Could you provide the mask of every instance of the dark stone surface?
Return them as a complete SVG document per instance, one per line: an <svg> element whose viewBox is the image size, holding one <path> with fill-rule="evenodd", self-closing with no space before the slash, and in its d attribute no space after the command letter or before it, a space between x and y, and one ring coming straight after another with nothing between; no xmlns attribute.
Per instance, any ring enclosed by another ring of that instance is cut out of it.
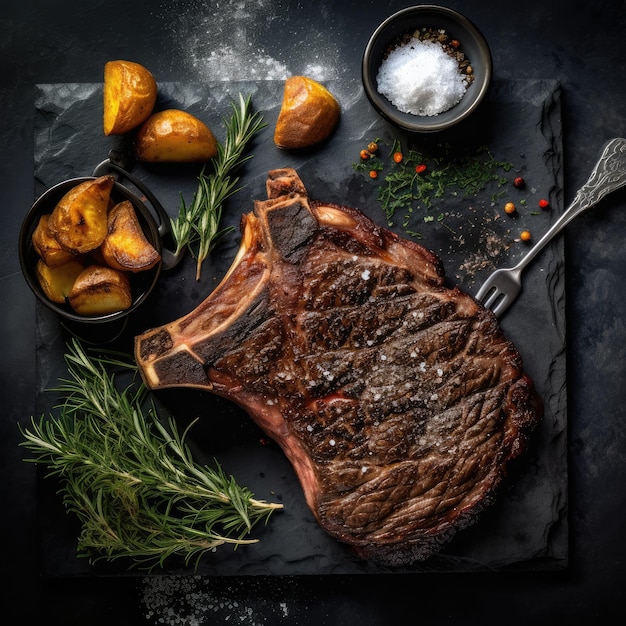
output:
<svg viewBox="0 0 626 626"><path fill-rule="evenodd" d="M275 575L452 572L517 569L562 569L567 563L567 493L565 356L562 347L564 316L562 293L563 247L558 241L528 274L524 294L505 318L505 327L516 342L546 404L545 416L528 455L518 464L494 506L470 532L464 533L440 556L405 568L382 568L353 558L347 550L322 532L304 502L297 479L276 447L260 445L261 434L236 410L208 394L175 390L159 396L178 419L201 417L201 426L189 434L201 461L210 464L214 457L258 497L271 500L276 491L286 509L258 534L259 543L247 549L223 550L203 560L196 573L208 575ZM465 131L446 137L453 151L485 141L494 157L515 167L498 175L510 179L521 173L528 182L524 192L499 182L468 198L446 195L435 203L434 213L449 213L441 224L423 222L424 208L415 211L408 226L394 225L398 234L422 230L422 243L436 250L450 274L449 281L473 291L475 282L501 264L510 265L527 247L515 241L520 225L502 216L503 194L519 203L519 221L526 220L538 235L560 211L556 196L553 210L535 215L536 195L549 196L562 186L560 164L560 90L556 81L505 81L495 85L478 122L481 132ZM206 85L162 85L159 107L173 106L194 112L194 102L203 102L212 113L206 121L217 130L228 111L229 98L248 93L269 124L254 146L252 160L241 174L241 190L227 206L221 223L235 228L206 264L201 281L194 281L195 263L191 257L174 270L162 274L157 288L112 347L131 353L133 334L184 315L209 294L231 264L240 238L238 229L241 213L251 211L253 199L264 199L267 170L276 163L297 168L312 198L347 203L359 200L358 206L383 226L386 222L368 175L355 173L352 161L369 139L382 138L389 146L398 135L379 119L363 96L344 109L342 126L326 145L303 156L282 152L273 145L271 133L280 103L281 82L235 83L223 82ZM35 179L47 187L64 178L92 173L86 163L98 163L116 141L99 134L101 84L38 86L35 163ZM49 575L89 575L99 570L74 557L75 529L62 514L54 525L48 507L55 507L57 484L43 482L41 512L45 572ZM177 210L176 195L182 191L190 199L195 191L197 167L185 168L136 164L133 174L143 180L174 217ZM41 381L53 381L64 376L63 356L68 336L53 315L39 307L38 371ZM488 235L499 242L497 253L487 258L483 243ZM39 415L51 405L45 387L40 387ZM553 319L554 324L540 324L529 334L527 320ZM109 573L125 573L127 563L101 569ZM477 271L469 271L479 257L485 257ZM411 137L411 144L422 148L423 141ZM88 337L91 327L77 331ZM554 374L544 383L544 374L550 371ZM524 144L523 158L516 146Z"/></svg>
<svg viewBox="0 0 626 626"><path fill-rule="evenodd" d="M553 326L554 337L566 358L567 409L562 405L564 372L561 361L536 378L545 389L556 389L550 405L567 415L569 566L564 570L447 574L355 575L151 578L42 576L37 507L37 475L33 466L23 463L16 423L25 424L37 410L36 390L51 383L36 372L36 320L34 300L22 278L17 257L17 236L23 215L40 188L32 184L37 84L100 83L105 60L118 57L146 63L161 82L189 83L225 79L282 78L281 73L307 73L337 85L337 96L351 108L359 97L360 56L370 33L384 17L407 3L348 0L338 3L185 1L173 3L97 1L84 5L29 0L7 7L0 21L0 94L3 153L0 169L3 193L2 276L7 295L0 330L3 348L1 391L5 412L1 421L5 552L3 556L3 615L8 623L48 623L52 617L68 624L211 623L377 624L414 623L416 617L433 624L512 623L602 623L621 606L624 535L626 444L620 421L624 399L624 215L625 191L618 192L570 225L562 240L565 264L550 284L567 324L545 315L535 318L532 303L520 299L503 322L518 344L533 336L541 325ZM623 2L597 4L579 1L531 2L509 6L492 0L476 3L459 0L446 4L463 11L481 28L491 46L498 81L550 79L559 82L563 149L555 166L562 180L552 192L553 205L562 208L586 180L604 141L622 134L626 108L622 53L626 19ZM318 185L328 177L321 161L311 158L309 189L323 191L325 201L342 192L338 186ZM530 287L540 280L540 258L527 272ZM404 595L397 590L400 579L412 590ZM519 140L514 130L498 127L497 136L509 132ZM105 156L94 143L96 159ZM83 159L92 168L92 152ZM516 149L527 151L526 139Z"/></svg>

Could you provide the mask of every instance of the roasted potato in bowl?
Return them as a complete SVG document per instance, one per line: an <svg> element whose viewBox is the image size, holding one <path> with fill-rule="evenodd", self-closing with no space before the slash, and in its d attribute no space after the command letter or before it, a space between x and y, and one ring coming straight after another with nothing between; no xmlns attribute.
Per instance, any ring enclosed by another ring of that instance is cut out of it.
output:
<svg viewBox="0 0 626 626"><path fill-rule="evenodd" d="M36 274L39 285L47 298L51 301L58 304L64 304L69 296L79 275L85 268L80 260L72 260L60 265L50 266L41 258L37 261L36 268Z"/></svg>
<svg viewBox="0 0 626 626"><path fill-rule="evenodd" d="M62 247L58 240L52 233L49 228L49 223L50 213L41 215L32 235L32 242L35 249L44 264L50 267L54 267L66 264L70 261L75 260L76 255L72 252Z"/></svg>
<svg viewBox="0 0 626 626"><path fill-rule="evenodd" d="M124 311L130 308L132 304L132 292L130 282L126 273L109 267L96 264L92 264L84 268L77 276L67 297L70 305L75 312L81 315L103 315Z"/></svg>
<svg viewBox="0 0 626 626"><path fill-rule="evenodd" d="M47 233L56 241L62 249L75 255L89 252L97 248L103 241L107 233L107 215L110 203L110 195L115 181L114 177L109 175L83 181L69 189L54 206L47 221Z"/></svg>
<svg viewBox="0 0 626 626"><path fill-rule="evenodd" d="M18 247L22 272L29 286L40 302L64 319L72 322L99 323L117 320L135 311L147 298L156 284L162 268L161 258L162 246L157 221L146 206L127 188L115 180L112 184L105 215L107 222L104 240L108 235L108 215L113 207L128 202L132 210L134 225L139 226L141 234L136 231L129 235L128 246L133 249L131 256L148 256L153 260L141 271L108 267L102 249L102 242L91 250L78 251L69 246L71 255L67 263L53 263L61 253L53 247L54 238L49 229L44 229L55 209L69 193L86 183L92 183L102 177L84 177L67 180L54 186L41 195L28 211L21 228ZM115 298L103 297L103 291L98 289L96 280L92 277L90 281L79 283L71 298L70 294L80 272L92 266L106 266L105 278L116 287ZM125 231L118 228L118 247ZM100 295L94 298L84 298L90 291ZM54 259L51 265L46 263L45 258ZM60 245L60 250L67 250Z"/></svg>
<svg viewBox="0 0 626 626"><path fill-rule="evenodd" d="M107 234L100 246L99 250L106 265L120 271L141 272L152 268L161 260L161 256L154 246L150 243L143 230L133 205L128 199L118 203L109 210L107 222L108 226Z"/></svg>

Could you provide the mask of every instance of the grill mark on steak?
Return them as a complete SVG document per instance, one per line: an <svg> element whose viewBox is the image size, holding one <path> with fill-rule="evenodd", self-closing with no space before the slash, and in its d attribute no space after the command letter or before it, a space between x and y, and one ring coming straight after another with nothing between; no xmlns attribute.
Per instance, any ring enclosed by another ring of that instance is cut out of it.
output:
<svg viewBox="0 0 626 626"><path fill-rule="evenodd" d="M523 369L519 352L503 335L494 316L466 293L445 286L442 264L431 252L378 226L356 209L310 200L294 169L270 171L267 183L268 200L255 203L253 212L242 217L242 245L229 271L214 292L190 314L136 338L136 358L148 388L187 386L204 388L238 403L282 448L294 467L309 507L324 530L349 546L361 557L388 564L402 564L428 557L490 504L506 470L507 463L521 453L541 414L541 403Z"/></svg>

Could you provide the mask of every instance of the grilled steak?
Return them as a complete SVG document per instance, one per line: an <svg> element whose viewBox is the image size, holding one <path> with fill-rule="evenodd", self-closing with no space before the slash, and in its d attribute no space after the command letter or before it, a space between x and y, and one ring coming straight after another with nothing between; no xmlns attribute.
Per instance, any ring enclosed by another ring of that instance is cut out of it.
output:
<svg viewBox="0 0 626 626"><path fill-rule="evenodd" d="M386 564L404 564L427 557L475 519L493 497L509 461L520 454L541 415L542 405L524 371L518 350L503 336L494 315L460 290L445 286L440 260L423 247L378 226L356 209L311 200L294 169L270 171L267 183L268 200L255 202L254 211L242 217L242 242L236 258L220 285L195 309L180 319L136 337L136 358L149 389L183 386L205 389L238 403L289 458L302 486L309 507L326 533L353 548L358 556Z"/></svg>

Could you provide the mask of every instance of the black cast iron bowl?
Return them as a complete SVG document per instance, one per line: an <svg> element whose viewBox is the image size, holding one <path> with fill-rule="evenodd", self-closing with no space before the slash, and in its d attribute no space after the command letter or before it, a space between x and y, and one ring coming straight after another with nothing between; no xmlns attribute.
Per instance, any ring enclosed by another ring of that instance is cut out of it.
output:
<svg viewBox="0 0 626 626"><path fill-rule="evenodd" d="M64 194L77 185L88 180L94 180L96 176L69 179L59 183L47 190L35 201L24 219L19 236L18 250L22 273L27 283L39 301L58 315L61 319L74 325L104 325L126 319L136 311L146 300L157 283L163 266L162 260L151 269L129 275L132 292L132 306L122 311L101 315L86 316L75 313L68 303L58 304L49 300L40 287L36 274L36 267L39 257L32 243L32 234L41 216L50 213ZM131 201L143 230L148 240L163 257L163 251L161 237L160 224L143 202L133 192L116 180L111 191L111 197L114 202L125 200Z"/></svg>
<svg viewBox="0 0 626 626"><path fill-rule="evenodd" d="M432 133L449 129L467 119L479 106L488 91L492 77L492 59L490 49L483 35L467 17L449 8L435 5L419 5L400 10L383 21L373 33L366 46L362 61L362 81L365 92L373 107L389 122L406 131L417 133ZM432 116L422 116L400 111L389 99L379 93L377 87L377 75L385 54L389 47L397 44L398 38L424 28L444 29L451 38L460 41L460 48L469 59L473 70L474 79L468 87L460 102L448 110Z"/></svg>

